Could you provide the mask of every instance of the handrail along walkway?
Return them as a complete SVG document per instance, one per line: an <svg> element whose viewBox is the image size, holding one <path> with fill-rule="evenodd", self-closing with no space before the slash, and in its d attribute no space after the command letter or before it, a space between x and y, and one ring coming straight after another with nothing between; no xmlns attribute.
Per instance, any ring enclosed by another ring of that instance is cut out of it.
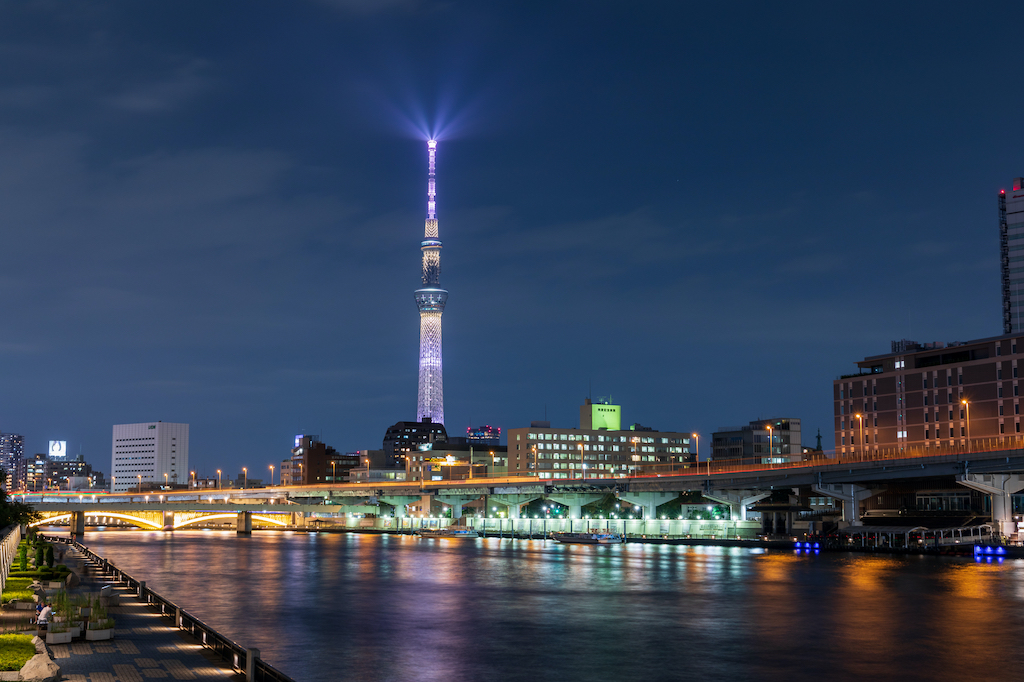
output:
<svg viewBox="0 0 1024 682"><path fill-rule="evenodd" d="M145 582L133 577L73 538L45 536L45 540L69 545L102 566L104 573L118 583L135 590L138 597L146 605L159 610L160 615L173 621L176 628L185 630L201 641L204 647L208 648L230 663L235 671L247 674L247 682L295 682L295 680L260 658L258 649L247 648L228 638L198 618L146 586Z"/></svg>

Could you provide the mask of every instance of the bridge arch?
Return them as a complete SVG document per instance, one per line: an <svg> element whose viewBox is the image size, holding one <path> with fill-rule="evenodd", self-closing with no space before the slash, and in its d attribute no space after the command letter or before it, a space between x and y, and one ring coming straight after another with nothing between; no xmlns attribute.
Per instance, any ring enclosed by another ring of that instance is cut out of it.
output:
<svg viewBox="0 0 1024 682"><path fill-rule="evenodd" d="M147 519L133 515L107 511L101 512L86 512L85 517L94 519L104 517L116 518L128 521L139 527L154 530L162 530L162 525ZM27 525L33 527L65 520L70 521L72 513L62 513L54 516L47 517Z"/></svg>

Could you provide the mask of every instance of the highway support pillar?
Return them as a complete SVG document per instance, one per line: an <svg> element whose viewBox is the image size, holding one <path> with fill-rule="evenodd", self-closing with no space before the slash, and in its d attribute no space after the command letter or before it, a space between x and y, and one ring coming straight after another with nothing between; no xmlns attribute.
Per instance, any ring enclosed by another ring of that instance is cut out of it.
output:
<svg viewBox="0 0 1024 682"><path fill-rule="evenodd" d="M162 515L162 531L174 531L174 511L164 511Z"/></svg>
<svg viewBox="0 0 1024 682"><path fill-rule="evenodd" d="M239 535L251 535L252 531L252 511L242 511L237 513L236 532Z"/></svg>
<svg viewBox="0 0 1024 682"><path fill-rule="evenodd" d="M864 525L860 519L859 508L860 502L875 494L884 491L886 487L871 489L855 484L830 484L820 485L814 484L811 489L815 494L830 497L841 501L843 510L843 521L850 526Z"/></svg>
<svg viewBox="0 0 1024 682"><path fill-rule="evenodd" d="M771 492L762 492L751 490L715 490L702 493L704 497L720 504L725 504L729 506L731 520L747 521L747 507L770 496Z"/></svg>
<svg viewBox="0 0 1024 682"><path fill-rule="evenodd" d="M72 535L79 536L84 535L85 529L85 511L74 511L71 516L71 529Z"/></svg>
<svg viewBox="0 0 1024 682"><path fill-rule="evenodd" d="M1020 474L968 474L957 475L957 483L964 486L989 495L991 500L992 522L1003 536L1011 536L1016 530L1013 520L1012 495L1024 489L1024 481Z"/></svg>

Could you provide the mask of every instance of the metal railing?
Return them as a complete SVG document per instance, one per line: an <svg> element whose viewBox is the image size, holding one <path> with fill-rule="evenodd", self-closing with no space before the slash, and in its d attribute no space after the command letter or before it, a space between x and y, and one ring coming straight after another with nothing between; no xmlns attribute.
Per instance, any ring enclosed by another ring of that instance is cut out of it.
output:
<svg viewBox="0 0 1024 682"><path fill-rule="evenodd" d="M21 537L21 528L19 524L14 524L3 529L0 533L3 537L0 541L0 592L5 588L7 579L16 556Z"/></svg>
<svg viewBox="0 0 1024 682"><path fill-rule="evenodd" d="M260 658L258 649L247 648L232 640L173 602L147 587L145 581L140 581L72 538L45 536L46 541L63 543L73 547L99 567L106 579L134 590L139 600L149 607L159 611L160 615L171 620L178 629L186 630L206 647L220 656L237 671L246 674L247 682L295 682L292 678Z"/></svg>

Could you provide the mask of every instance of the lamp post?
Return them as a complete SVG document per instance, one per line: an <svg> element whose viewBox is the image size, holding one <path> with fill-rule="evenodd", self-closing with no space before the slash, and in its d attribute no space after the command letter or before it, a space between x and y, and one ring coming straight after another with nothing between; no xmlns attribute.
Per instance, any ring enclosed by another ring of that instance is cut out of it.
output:
<svg viewBox="0 0 1024 682"><path fill-rule="evenodd" d="M141 479L142 479L141 475L137 475L138 480L139 492L141 495Z"/></svg>
<svg viewBox="0 0 1024 682"><path fill-rule="evenodd" d="M196 486L196 473L194 470L190 472L192 481L192 487L195 488Z"/></svg>
<svg viewBox="0 0 1024 682"><path fill-rule="evenodd" d="M244 478L243 479L243 490L248 488L247 487L247 467L243 467L242 469Z"/></svg>
<svg viewBox="0 0 1024 682"><path fill-rule="evenodd" d="M772 442L773 428L770 424L766 425L769 435L769 449L768 447L769 462L768 462L771 467L772 463Z"/></svg>
<svg viewBox="0 0 1024 682"><path fill-rule="evenodd" d="M366 481L369 482L370 478L370 461L368 458L364 458L364 461L366 469Z"/></svg>
<svg viewBox="0 0 1024 682"><path fill-rule="evenodd" d="M634 446L633 469L633 477L636 477L637 473L639 459L638 452L638 448L639 438L634 436L631 440Z"/></svg>
<svg viewBox="0 0 1024 682"><path fill-rule="evenodd" d="M861 444L861 454L863 460L865 453L864 443L863 428L863 415L858 413L854 416L859 420L859 425Z"/></svg>
<svg viewBox="0 0 1024 682"><path fill-rule="evenodd" d="M166 472L163 474L165 478L165 487L169 485L168 476L170 475Z"/></svg>
<svg viewBox="0 0 1024 682"><path fill-rule="evenodd" d="M964 407L965 410L966 424L967 451L971 452L970 429L969 400L965 399L961 399L961 403Z"/></svg>
<svg viewBox="0 0 1024 682"><path fill-rule="evenodd" d="M116 476L112 475L111 480L111 493L115 493L116 481Z"/></svg>
<svg viewBox="0 0 1024 682"><path fill-rule="evenodd" d="M336 460L332 460L331 465L332 463L332 482L335 483L337 482L336 477L336 465L337 461Z"/></svg>
<svg viewBox="0 0 1024 682"><path fill-rule="evenodd" d="M218 481L218 490L220 490L222 486L221 485L221 477L222 471L219 469L217 469Z"/></svg>
<svg viewBox="0 0 1024 682"><path fill-rule="evenodd" d="M269 468L271 472L271 485L273 488L274 482L274 471L275 469L274 465L269 465Z"/></svg>
<svg viewBox="0 0 1024 682"><path fill-rule="evenodd" d="M699 434L694 433L693 435L695 442L695 465L699 470Z"/></svg>

